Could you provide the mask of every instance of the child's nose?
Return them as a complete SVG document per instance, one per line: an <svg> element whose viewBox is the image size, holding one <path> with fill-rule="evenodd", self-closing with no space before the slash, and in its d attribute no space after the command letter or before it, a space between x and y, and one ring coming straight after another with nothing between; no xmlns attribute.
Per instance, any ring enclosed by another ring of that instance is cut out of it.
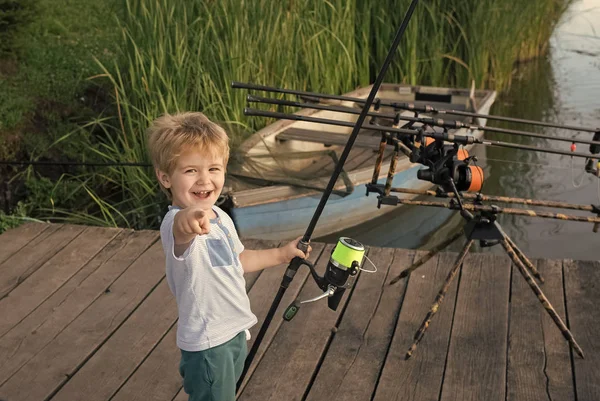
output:
<svg viewBox="0 0 600 401"><path fill-rule="evenodd" d="M197 176L197 182L200 183L205 183L209 182L210 178L210 176L208 173L208 172L201 171Z"/></svg>

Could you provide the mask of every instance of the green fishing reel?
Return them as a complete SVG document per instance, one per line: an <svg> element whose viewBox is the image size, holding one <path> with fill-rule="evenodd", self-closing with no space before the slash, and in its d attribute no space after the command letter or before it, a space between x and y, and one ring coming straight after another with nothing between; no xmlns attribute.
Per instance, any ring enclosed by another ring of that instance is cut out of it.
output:
<svg viewBox="0 0 600 401"><path fill-rule="evenodd" d="M283 316L284 320L289 321L295 316L299 309L301 304L314 302L324 298L328 298L328 308L336 311L346 289L346 284L349 276L355 276L358 272L364 259L365 253L365 248L361 243L353 239L346 237L340 237L331 254L324 276L322 277L317 274L313 264L307 261L303 261L310 269L313 278L317 284L324 292L318 296L308 300L300 301L297 298L286 310Z"/></svg>

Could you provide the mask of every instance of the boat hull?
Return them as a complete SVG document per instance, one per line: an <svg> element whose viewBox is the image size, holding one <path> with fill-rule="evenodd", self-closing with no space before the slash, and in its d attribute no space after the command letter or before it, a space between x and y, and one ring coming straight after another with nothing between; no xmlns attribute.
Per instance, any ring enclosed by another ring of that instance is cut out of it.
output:
<svg viewBox="0 0 600 401"><path fill-rule="evenodd" d="M240 237L273 240L291 240L304 234L322 196L323 192L297 189L283 196L273 190L273 196L268 196L269 192L264 192L261 201L249 201L247 195L237 194L244 200L237 203L233 195L233 206L228 210L236 225ZM312 236L318 237L337 232L391 212L402 205L395 206L384 205L377 207L377 194L373 193L366 197L366 185L372 175L372 170L364 170L360 173L352 171L350 175L360 179L351 179L355 183L353 192L345 197L333 194L330 196ZM410 163L404 156L399 162L392 184L395 187L423 190L433 188L433 183L417 179L417 172L423 165ZM291 123L279 121L269 128L264 129L247 142L245 151L250 153L252 148L268 139L272 133L281 130L283 125ZM482 114L487 114L495 99L495 92L488 91L476 111ZM482 156L485 151L484 145L466 146L471 154ZM387 166L383 165L378 184L384 184L386 180ZM479 138L483 137L483 132L475 130L469 134ZM394 194L401 198L412 199L417 196L406 194ZM468 134L466 130L460 129L455 134ZM479 119L477 124L486 125L485 119Z"/></svg>
<svg viewBox="0 0 600 401"><path fill-rule="evenodd" d="M244 238L256 238L272 240L287 240L295 238L304 234L319 202L321 197L320 192L312 195L273 203L232 209L233 218L236 223L239 235ZM395 206L383 205L377 208L377 193L372 193L366 197L366 183L355 187L352 193L344 197L337 195L331 195L315 229L313 236L322 236L351 227L395 210ZM398 173L394 177L393 186L421 190L431 188L431 183L417 179L417 170L424 168L418 164ZM405 194L397 194L400 198L411 199L416 196ZM380 179L377 183L384 184L386 179Z"/></svg>

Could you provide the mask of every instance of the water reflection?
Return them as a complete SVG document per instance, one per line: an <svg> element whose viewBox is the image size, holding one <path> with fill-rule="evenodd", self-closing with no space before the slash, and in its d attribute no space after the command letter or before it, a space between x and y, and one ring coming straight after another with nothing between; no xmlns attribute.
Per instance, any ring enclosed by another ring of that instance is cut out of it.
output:
<svg viewBox="0 0 600 401"><path fill-rule="evenodd" d="M519 66L510 91L498 98L492 109L492 114L581 126L600 127L600 39L600 0L583 0L573 4L552 38L550 51L545 58ZM502 148L488 147L479 163L487 170L483 193L588 204L600 204L600 188L598 179L583 174L584 161L564 156ZM462 227L463 221L457 213L443 209L403 206L384 217L321 239L333 242L341 235L350 236L368 245L409 248L431 248ZM590 224L506 215L501 215L499 221L506 232L529 257L592 259L600 259L600 233L594 234ZM530 145L568 150L570 143L509 135L488 133L487 138ZM488 121L488 125L543 133L548 135L591 139L592 134L506 123ZM459 240L449 250L460 250L463 242ZM588 146L579 145L577 151L588 152ZM491 252L503 252L497 246ZM490 251L476 247L475 251ZM562 210L568 214L578 213Z"/></svg>

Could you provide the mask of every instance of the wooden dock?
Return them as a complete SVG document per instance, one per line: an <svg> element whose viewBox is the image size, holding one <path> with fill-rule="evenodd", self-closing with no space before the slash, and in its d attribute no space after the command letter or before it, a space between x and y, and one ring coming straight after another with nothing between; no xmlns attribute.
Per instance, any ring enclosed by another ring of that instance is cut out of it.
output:
<svg viewBox="0 0 600 401"><path fill-rule="evenodd" d="M457 255L444 252L393 286L388 283L422 253L399 249L370 248L369 256L380 270L374 274L360 273L335 313L327 308L325 301L303 305L295 319L284 323L278 310L238 400L248 401L291 400L437 400L526 401L531 400L600 401L600 263L563 260L537 260L537 265L546 282L541 287L586 354L584 360L575 355L507 256L488 254L469 254L435 318L410 360L403 357ZM178 371L180 354L175 343L177 309L164 277L164 254L156 231L137 231L68 225L29 223L0 235L0 401L134 401L155 401L187 400ZM251 332L255 337L282 279L285 265L246 277L252 308L260 321ZM320 293L303 267L294 279L281 304L282 311L298 294L304 300ZM315 243L311 257L319 269L324 269L332 246ZM258 241L244 241L249 250L278 244Z"/></svg>

